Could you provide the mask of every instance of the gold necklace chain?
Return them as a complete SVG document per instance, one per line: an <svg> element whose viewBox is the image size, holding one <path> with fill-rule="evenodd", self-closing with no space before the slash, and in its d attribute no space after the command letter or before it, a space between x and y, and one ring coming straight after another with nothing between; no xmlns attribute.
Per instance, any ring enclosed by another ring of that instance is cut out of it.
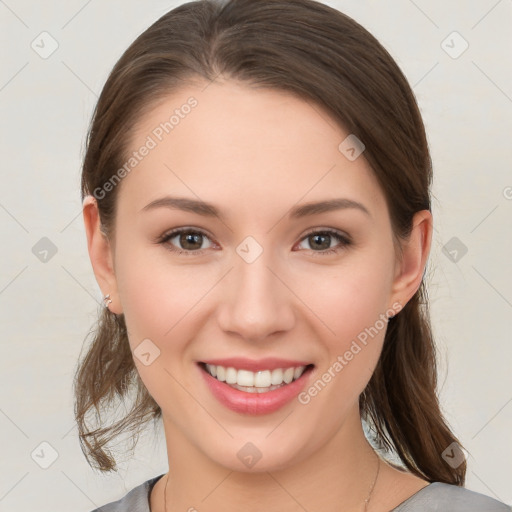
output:
<svg viewBox="0 0 512 512"><path fill-rule="evenodd" d="M376 454L378 461L378 465L376 475L371 488L368 496L365 500L364 505L364 512L367 512L368 506L374 489L377 481L380 469L380 457ZM164 492L164 512L168 512L167 509L167 489L169 476L169 472L168 471Z"/></svg>
<svg viewBox="0 0 512 512"><path fill-rule="evenodd" d="M374 480L369 494L367 498L365 499L365 503L364 512L367 512L368 507L375 485L377 481L380 469L380 461L381 463L380 457L376 454L378 462L378 465L376 475Z"/></svg>

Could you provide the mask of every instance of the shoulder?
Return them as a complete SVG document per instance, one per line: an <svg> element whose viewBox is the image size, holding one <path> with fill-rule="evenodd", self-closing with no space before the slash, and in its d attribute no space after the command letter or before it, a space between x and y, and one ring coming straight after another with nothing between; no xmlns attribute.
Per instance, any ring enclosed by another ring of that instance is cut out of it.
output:
<svg viewBox="0 0 512 512"><path fill-rule="evenodd" d="M454 485L438 482L434 482L423 488L390 512L443 512L447 510L451 512L512 512L511 507L491 497Z"/></svg>
<svg viewBox="0 0 512 512"><path fill-rule="evenodd" d="M149 495L151 490L156 483L163 475L163 474L146 481L134 488L122 498L117 501L106 504L90 512L150 512L149 499Z"/></svg>

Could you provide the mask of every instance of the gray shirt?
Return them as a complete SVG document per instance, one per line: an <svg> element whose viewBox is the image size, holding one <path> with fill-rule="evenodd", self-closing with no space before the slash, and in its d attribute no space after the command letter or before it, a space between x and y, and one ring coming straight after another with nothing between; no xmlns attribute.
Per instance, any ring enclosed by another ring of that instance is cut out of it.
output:
<svg viewBox="0 0 512 512"><path fill-rule="evenodd" d="M389 512L512 512L512 507L485 495L454 485L438 482L434 482L420 490ZM163 475L159 475L134 488L120 500L107 504L91 512L150 512L149 499L152 488Z"/></svg>

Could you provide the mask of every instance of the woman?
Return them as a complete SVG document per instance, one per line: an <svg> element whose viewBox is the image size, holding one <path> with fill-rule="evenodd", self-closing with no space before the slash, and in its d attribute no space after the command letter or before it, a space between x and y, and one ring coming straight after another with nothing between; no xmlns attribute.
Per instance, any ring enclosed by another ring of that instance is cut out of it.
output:
<svg viewBox="0 0 512 512"><path fill-rule="evenodd" d="M134 433L150 419L162 419L170 471L141 484L120 500L97 510L143 512L243 510L329 511L510 510L505 504L463 488L466 469L463 449L442 416L436 393L436 362L423 278L430 249L433 223L430 205L431 162L423 124L412 90L391 56L365 29L340 12L310 0L232 1L193 1L170 11L137 38L112 70L98 102L90 129L82 176L83 211L91 262L106 303L93 342L75 374L76 413L82 448L91 465L107 472L117 467L105 445L126 429ZM99 414L133 391L137 394L132 409L118 422L90 427L85 418L92 408ZM398 456L400 467L378 453L377 449ZM375 448L368 441L362 424L369 429Z"/></svg>

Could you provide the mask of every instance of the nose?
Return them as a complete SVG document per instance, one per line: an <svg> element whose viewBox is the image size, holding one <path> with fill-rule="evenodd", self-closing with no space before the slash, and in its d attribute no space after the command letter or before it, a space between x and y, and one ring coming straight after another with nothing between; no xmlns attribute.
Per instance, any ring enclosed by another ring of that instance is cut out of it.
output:
<svg viewBox="0 0 512 512"><path fill-rule="evenodd" d="M221 301L218 311L218 322L221 329L227 333L236 334L249 342L261 342L273 334L282 333L292 328L295 321L293 302L294 295L287 286L286 272L279 270L279 266L266 257L267 251L263 251L259 258L251 263L247 262L235 255L234 262L234 267L225 278Z"/></svg>

